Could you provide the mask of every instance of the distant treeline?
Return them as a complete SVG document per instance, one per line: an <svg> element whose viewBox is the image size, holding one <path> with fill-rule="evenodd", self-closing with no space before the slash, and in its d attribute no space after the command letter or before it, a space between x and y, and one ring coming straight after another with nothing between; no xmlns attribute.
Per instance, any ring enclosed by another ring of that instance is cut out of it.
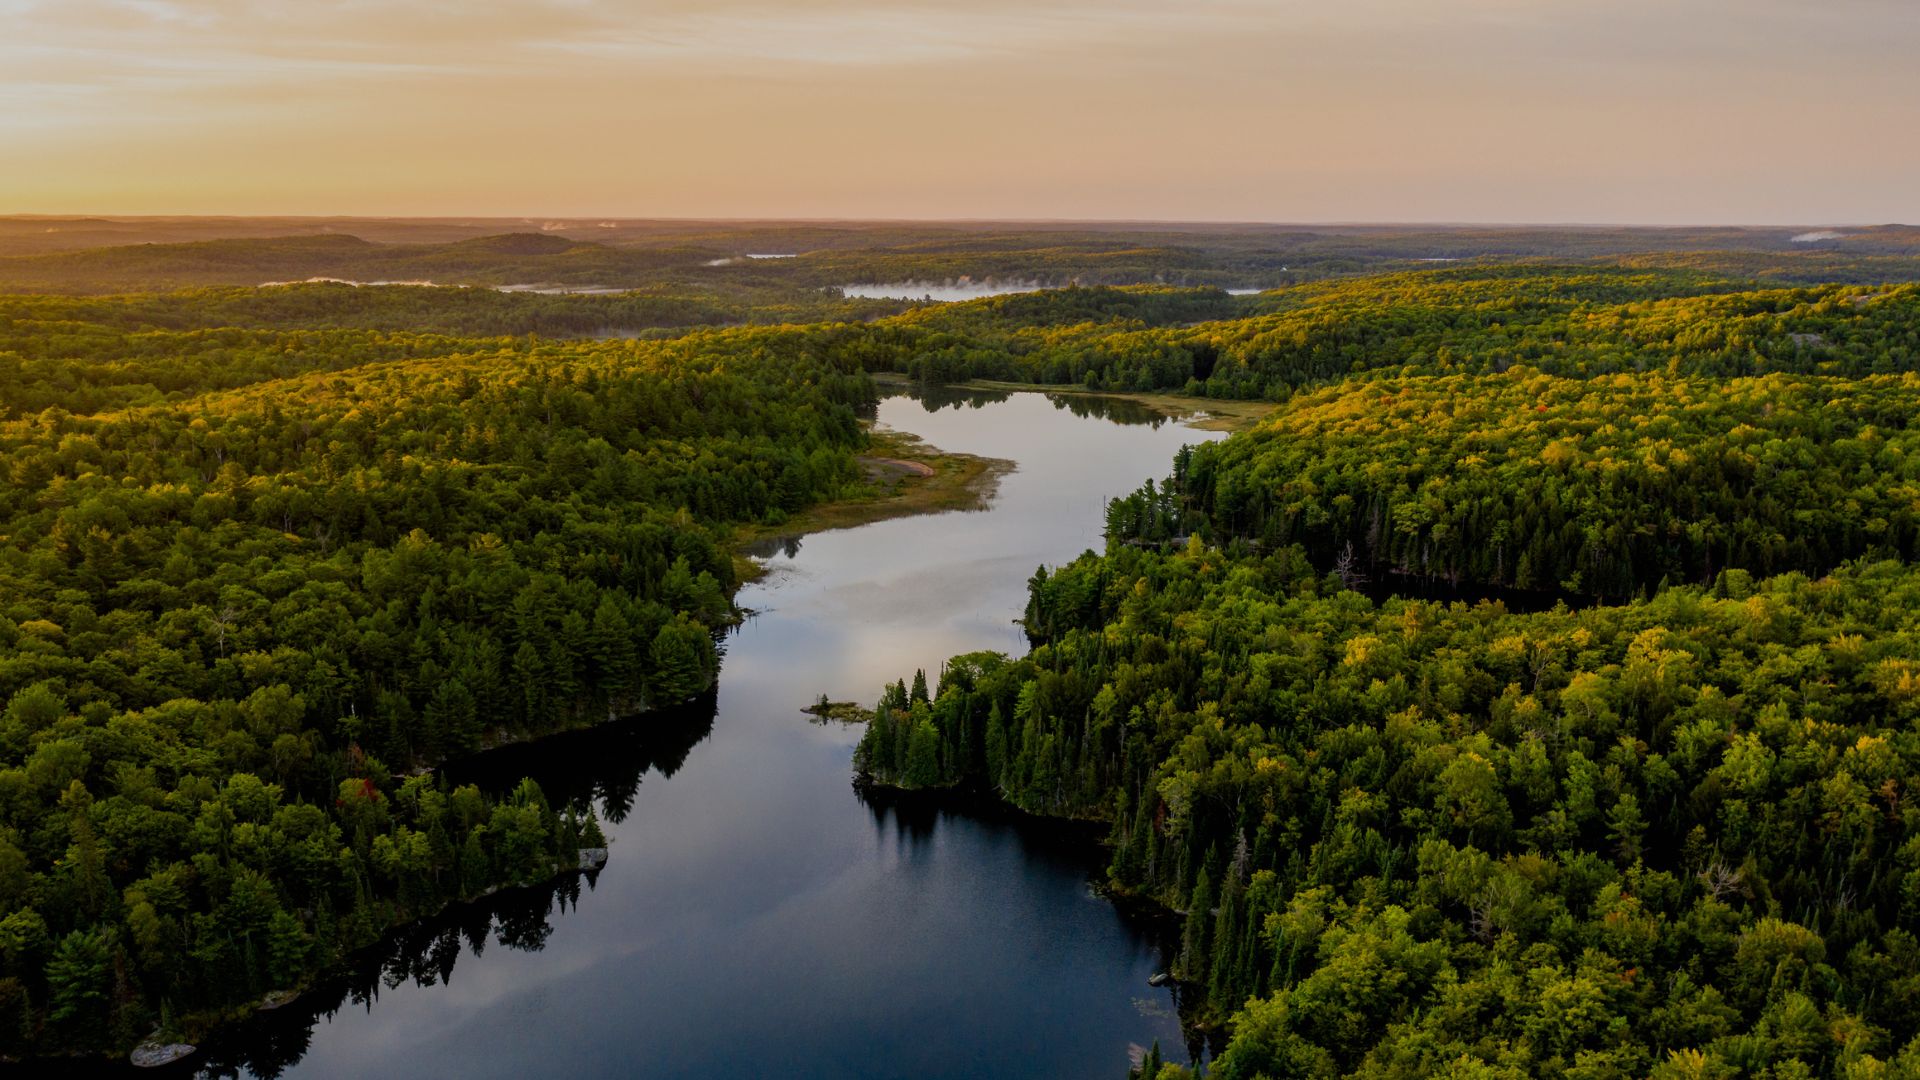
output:
<svg viewBox="0 0 1920 1080"><path fill-rule="evenodd" d="M536 223L380 220L330 221L256 219L147 221L0 219L0 287L17 291L118 292L334 277L366 281L430 280L443 284L498 285L549 283L600 287L815 290L861 282L1034 281L1049 285L1159 285L1269 288L1311 280L1463 264L1565 263L1687 266L1742 280L1891 282L1920 280L1920 230L1903 226L1817 231L1815 240L1795 229L1484 228L1127 224L745 223L558 221Z"/></svg>

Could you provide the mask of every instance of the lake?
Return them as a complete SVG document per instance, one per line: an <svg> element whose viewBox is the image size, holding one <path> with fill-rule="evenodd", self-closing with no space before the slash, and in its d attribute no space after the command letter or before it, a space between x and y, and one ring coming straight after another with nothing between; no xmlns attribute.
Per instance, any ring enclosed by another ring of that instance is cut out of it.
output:
<svg viewBox="0 0 1920 1080"><path fill-rule="evenodd" d="M594 877L502 893L402 932L340 980L258 1020L193 1063L218 1072L290 1076L1053 1077L1119 1080L1133 1051L1156 1040L1177 1060L1184 1045L1173 990L1148 987L1172 944L1165 921L1121 912L1092 889L1105 857L1089 831L988 809L864 797L851 786L850 759L859 728L816 724L800 710L821 696L872 703L884 684L967 650L1025 651L1017 617L1033 570L1101 545L1102 501L1167 473L1178 446L1222 437L1169 421L1130 402L1087 397L964 394L883 400L877 421L943 448L1016 461L986 510L897 519L774 545L768 575L737 598L756 613L730 637L717 691L701 703L480 756L448 771L496 789L533 774L554 800L592 801L612 838L612 861Z"/></svg>
<svg viewBox="0 0 1920 1080"><path fill-rule="evenodd" d="M995 280L976 281L962 279L942 282L918 281L883 283L858 283L841 286L841 293L848 298L919 300L928 299L950 302L970 300L993 296L1037 291L1055 287L1035 281Z"/></svg>
<svg viewBox="0 0 1920 1080"><path fill-rule="evenodd" d="M841 286L841 293L849 298L916 300L929 299L946 302L966 301L986 297L1038 291L1060 287L1033 281L999 280L976 281L962 279L943 282L916 281L885 283L858 283ZM1264 288L1235 287L1223 290L1234 296L1254 295L1268 290Z"/></svg>

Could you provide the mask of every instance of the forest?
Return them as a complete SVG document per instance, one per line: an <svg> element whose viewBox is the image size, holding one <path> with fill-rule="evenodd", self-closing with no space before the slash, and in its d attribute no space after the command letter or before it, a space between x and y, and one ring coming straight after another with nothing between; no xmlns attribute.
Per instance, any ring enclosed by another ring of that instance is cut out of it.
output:
<svg viewBox="0 0 1920 1080"><path fill-rule="evenodd" d="M1201 1022L1230 1023L1233 1036L1209 1076L1437 1076L1467 1060L1488 1075L1838 1075L1873 1059L1915 1065L1920 851L1906 789L1915 769L1910 676L1920 659L1913 614L1920 577L1900 562L1855 563L1820 578L1723 572L1711 587L1677 586L1631 604L1513 614L1500 605L1369 599L1314 569L1299 549L1237 558L1194 541L1170 553L1124 547L1036 578L1027 621L1037 646L1017 662L990 653L952 658L934 690L890 688L856 762L873 776L910 787L974 782L1035 813L1110 819L1113 887L1152 898L1187 916L1178 968Z"/></svg>
<svg viewBox="0 0 1920 1080"><path fill-rule="evenodd" d="M1537 270L1458 269L1318 283L1251 298L1261 311L1190 325L975 330L1074 363L1088 386L1174 385L1190 363L1189 394L1230 387L1277 403L1254 429L1179 453L1167 477L1106 504L1106 550L1033 574L1023 623L1033 648L1025 657L968 653L885 689L854 760L862 784L987 793L1034 814L1106 823L1109 890L1174 912L1183 928L1174 968L1186 1021L1220 1040L1208 1077L1772 1077L1920 1075L1920 820L1909 791L1920 764L1913 697L1920 660L1911 429L1920 347L1910 287L1756 288L1684 270ZM1156 1047L1134 1074L1158 1080L1191 1075ZM900 321L990 321L987 309L901 315Z"/></svg>
<svg viewBox="0 0 1920 1080"><path fill-rule="evenodd" d="M73 218L0 216L0 292L96 294L301 281L314 277L495 287L566 286L578 288L818 291L857 283L1019 281L1048 286L1147 285L1268 289L1306 282L1445 267L1568 264L1694 271L1744 281L1796 284L1920 282L1920 229L1895 225L1846 229L1808 244L1794 228L1689 228L946 222L710 222L669 220Z"/></svg>
<svg viewBox="0 0 1920 1080"><path fill-rule="evenodd" d="M198 1036L274 994L309 988L458 903L507 887L557 888L605 838L586 793L452 783L443 767L487 749L629 716L654 723L715 687L741 581L737 542L824 503L862 497L876 377L1265 403L1258 425L1168 461L1167 475L1105 505L1106 548L1032 576L1023 657L971 652L886 689L853 757L860 783L990 795L1033 814L1100 822L1111 845L1106 887L1182 920L1175 976L1188 1023L1222 1042L1209 1076L1887 1076L1920 1074L1920 812L1911 797L1920 691L1914 415L1920 391L1920 300L1905 233L1868 234L1846 251L1785 251L1783 237L1667 237L1654 247L1588 234L1180 233L801 226L613 228L608 236L468 236L448 225L389 223L383 238L125 233L136 249L45 247L1 255L0 438L9 474L0 503L0 1057L119 1053L152 1034ZM1066 287L953 304L844 299L833 284L1019 273ZM583 294L444 287L533 282L621 286ZM1443 240L1470 262L1415 268ZM301 278L434 279L375 288ZM1156 1080L1187 1074L1154 1055L1139 1070ZM797 246L797 259L736 261Z"/></svg>
<svg viewBox="0 0 1920 1080"><path fill-rule="evenodd" d="M479 749L679 702L712 687L736 581L730 532L854 490L872 384L856 364L833 357L831 330L737 328L654 342L452 337L395 330L238 327L154 329L160 314L196 309L191 296L177 304L141 299L54 310L15 297L5 333L10 415L0 425L9 478L0 498L0 996L0 1055L55 1054L128 1047L154 1030L190 1034L273 991L297 989L396 926L505 885L541 883L605 842L585 800L554 804L530 781L498 799L436 780L432 765Z"/></svg>

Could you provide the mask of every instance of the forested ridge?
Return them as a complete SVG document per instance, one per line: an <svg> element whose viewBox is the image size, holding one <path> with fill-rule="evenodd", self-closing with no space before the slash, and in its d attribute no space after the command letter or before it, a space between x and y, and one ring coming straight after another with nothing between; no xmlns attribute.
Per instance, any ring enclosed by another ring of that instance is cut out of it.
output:
<svg viewBox="0 0 1920 1080"><path fill-rule="evenodd" d="M1700 273L1544 266L1520 268L1472 268L1313 283L1257 296L1230 298L1210 290L1069 290L909 312L885 323L914 336L906 371L934 381L985 378L1068 384L1110 391L1175 390L1199 396L1282 400L1300 389L1368 374L1498 373L1518 364L1569 377L1662 370L1677 374L1727 376L1786 372L1853 375L1904 370L1899 359L1917 347L1917 287L1835 285L1790 289L1755 289ZM1048 311L1077 311L1104 291L1126 300L1104 306L1105 317L1055 321ZM1023 307L1023 324L1009 326L1000 313ZM1236 314L1216 314L1229 303Z"/></svg>
<svg viewBox="0 0 1920 1080"><path fill-rule="evenodd" d="M1199 530L1210 538L1303 545L1321 566L1339 565L1350 578L1433 578L1621 599L1672 582L1710 583L1721 568L1738 567L1763 575L1792 570L1815 573L1859 556L1915 557L1919 456L1912 421L1920 409L1920 374L1857 377L1777 374L1722 379L1654 374L1564 378L1517 366L1501 375L1413 376L1351 382L1297 396L1247 436L1183 454L1172 477L1107 506L1108 535L1117 540L1158 542Z"/></svg>
<svg viewBox="0 0 1920 1080"><path fill-rule="evenodd" d="M742 222L468 219L0 219L0 288L23 292L106 293L336 277L364 281L431 280L444 285L566 284L580 286L822 289L859 283L1019 282L1044 285L1168 285L1270 288L1324 279L1466 264L1493 266L1540 262L1690 268L1729 278L1789 283L1913 281L1920 278L1920 232L1906 225L1834 230L1810 245L1796 228L1661 228L1080 223Z"/></svg>
<svg viewBox="0 0 1920 1080"><path fill-rule="evenodd" d="M1031 654L954 656L935 680L887 687L854 762L865 783L984 790L1034 813L1103 820L1111 826L1110 886L1175 910L1185 927L1174 967L1188 1021L1230 1036L1207 1071L1213 1077L1767 1077L1920 1075L1920 823L1909 791L1920 765L1912 699L1920 664L1911 428L1920 362L1920 310L1911 288L1728 289L1707 279L1617 272L1454 270L1292 289L1254 299L1268 311L1190 327L1121 329L1086 383L1108 386L1124 341L1160 386L1209 343L1214 373L1185 389L1252 388L1280 403L1255 429L1179 454L1169 476L1107 506L1107 550L1034 575L1024 618ZM1419 581L1534 592L1543 610L1391 596ZM1136 1075L1187 1076L1155 1051Z"/></svg>
<svg viewBox="0 0 1920 1080"><path fill-rule="evenodd" d="M1191 915L1177 967L1190 1021L1231 1035L1218 1075L1859 1075L1918 1067L1920 851L1912 802L1916 509L1911 420L1920 392L1920 292L1905 284L1758 285L1676 256L1634 265L1478 265L1307 282L1249 297L1206 285L1085 286L947 305L849 301L759 267L727 286L666 281L608 296L318 284L105 296L0 296L0 703L0 1055L122 1051L149 1033L192 1034L456 899L551 877L601 838L584 802L444 785L430 767L481 748L683 700L712 687L733 609L737 533L867 489L856 460L877 372L1272 402L1265 422L1169 462L1169 476L1107 506L1108 550L1035 575L1025 617L1031 656L957 656L930 686L890 687L855 759L868 783L986 789L1027 810L1109 823L1114 887ZM605 252L516 239L429 255L506 279L525 260L610 260ZM1540 611L1376 597L1432 583L1577 603ZM155 253L218 280L248 248Z"/></svg>
<svg viewBox="0 0 1920 1080"><path fill-rule="evenodd" d="M0 428L9 481L0 495L0 1053L18 1055L123 1049L155 1030L178 1036L273 989L295 988L396 924L503 885L543 880L603 843L587 806L552 806L531 782L499 798L438 783L420 768L490 745L681 700L712 686L719 633L734 620L731 525L766 522L858 486L859 413L874 392L859 367L833 356L831 329L713 330L653 343L452 338L393 330L151 329L145 300L67 310L57 322L12 320L5 331L12 409Z"/></svg>

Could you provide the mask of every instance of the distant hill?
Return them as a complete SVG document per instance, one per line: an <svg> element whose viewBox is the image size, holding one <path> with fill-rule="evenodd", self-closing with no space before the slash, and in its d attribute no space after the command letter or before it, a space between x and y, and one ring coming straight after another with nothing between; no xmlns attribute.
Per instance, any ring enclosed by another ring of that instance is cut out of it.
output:
<svg viewBox="0 0 1920 1080"><path fill-rule="evenodd" d="M627 289L652 286L813 289L857 283L1016 280L1047 285L1155 285L1271 288L1309 280L1458 263L1587 262L1696 269L1743 280L1790 283L1920 281L1920 229L1911 226L1768 228L1658 228L1475 226L1334 226L1125 223L984 223L553 221L398 219L141 219L0 217L0 291L106 293L333 278L361 282L428 281L439 284Z"/></svg>
<svg viewBox="0 0 1920 1080"><path fill-rule="evenodd" d="M479 285L547 284L561 286L637 287L657 281L663 268L700 265L709 253L610 248L537 233L522 233L473 238L446 244L412 245L378 244L350 235L305 236L214 240L175 244L142 244L0 258L0 287L17 291L74 292L146 291L210 285L254 285L328 277L357 282L424 282Z"/></svg>

